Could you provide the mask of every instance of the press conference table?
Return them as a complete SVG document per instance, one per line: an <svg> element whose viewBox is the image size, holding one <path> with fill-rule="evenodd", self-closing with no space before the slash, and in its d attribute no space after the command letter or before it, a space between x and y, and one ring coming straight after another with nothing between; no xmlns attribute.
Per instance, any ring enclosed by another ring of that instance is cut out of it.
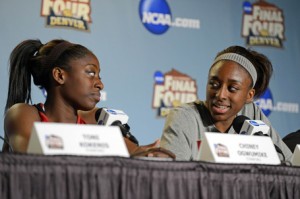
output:
<svg viewBox="0 0 300 199"><path fill-rule="evenodd" d="M263 165L253 165L221 164L202 162L187 162L159 161L127 158L115 157L90 157L68 156L48 156L2 153L0 156L0 199L11 198L37 198L41 199L68 198L72 199L105 198L113 199L116 198L124 199L173 198L202 198L206 199L219 198L241 199L254 198L261 199L274 198L291 199L289 198L300 199L300 167Z"/></svg>

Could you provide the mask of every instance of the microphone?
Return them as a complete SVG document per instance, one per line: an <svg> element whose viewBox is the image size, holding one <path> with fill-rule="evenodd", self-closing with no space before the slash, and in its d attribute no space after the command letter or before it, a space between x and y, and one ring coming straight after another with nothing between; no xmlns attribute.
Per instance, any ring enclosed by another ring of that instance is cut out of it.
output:
<svg viewBox="0 0 300 199"><path fill-rule="evenodd" d="M233 121L232 125L236 133L243 135L249 135L264 136L268 136L269 138L269 133L270 127L260 120L252 120L249 118L243 115L238 115ZM285 161L285 157L282 151L278 146L274 144L274 146L277 152L281 154L283 157L283 161Z"/></svg>
<svg viewBox="0 0 300 199"><path fill-rule="evenodd" d="M126 124L128 122L129 118L123 111L119 110L103 108L99 109L98 109L95 114L95 118L98 124L101 125L109 126L112 125L113 122L118 121L122 124Z"/></svg>
<svg viewBox="0 0 300 199"><path fill-rule="evenodd" d="M130 140L137 145L139 145L138 141L130 132L130 128L128 124L127 123L129 119L129 118L123 111L119 110L103 108L101 108L97 110L95 114L95 118L96 120L99 125L110 126L117 126L120 128L122 135Z"/></svg>
<svg viewBox="0 0 300 199"><path fill-rule="evenodd" d="M249 120L251 119L243 115L239 115L234 119L232 124L234 129L238 134L247 135L262 135L269 136L269 133L270 127L260 120Z"/></svg>

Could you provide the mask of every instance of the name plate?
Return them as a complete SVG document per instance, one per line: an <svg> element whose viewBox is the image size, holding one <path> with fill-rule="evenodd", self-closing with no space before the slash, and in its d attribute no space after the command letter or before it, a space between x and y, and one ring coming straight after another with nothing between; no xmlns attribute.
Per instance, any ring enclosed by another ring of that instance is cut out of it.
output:
<svg viewBox="0 0 300 199"><path fill-rule="evenodd" d="M297 144L294 150L293 154L292 159L291 161L293 166L300 166L300 144Z"/></svg>
<svg viewBox="0 0 300 199"><path fill-rule="evenodd" d="M41 154L48 155L71 155L94 156L116 156L129 157L129 154L123 138L120 131L119 127L113 126L86 125L80 124L49 123L35 122L32 130L27 151L27 153Z"/></svg>
<svg viewBox="0 0 300 199"><path fill-rule="evenodd" d="M276 165L280 164L280 160L276 151L273 143L270 137L262 136L255 136L232 134L217 133L209 132L205 132L203 139L201 143L200 148L197 159L199 160L220 163L234 163L265 164L269 164Z"/></svg>

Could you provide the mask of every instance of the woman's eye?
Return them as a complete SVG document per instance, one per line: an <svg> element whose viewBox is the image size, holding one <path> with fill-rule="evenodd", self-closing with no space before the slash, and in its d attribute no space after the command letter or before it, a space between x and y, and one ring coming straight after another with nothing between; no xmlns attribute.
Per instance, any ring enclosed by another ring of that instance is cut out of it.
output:
<svg viewBox="0 0 300 199"><path fill-rule="evenodd" d="M90 76L95 76L96 73L92 71L88 71L87 74Z"/></svg>
<svg viewBox="0 0 300 199"><path fill-rule="evenodd" d="M231 86L229 87L229 91L235 92L235 91L239 90L237 87Z"/></svg>
<svg viewBox="0 0 300 199"><path fill-rule="evenodd" d="M210 82L211 87L214 88L216 88L220 85L218 83L214 82Z"/></svg>

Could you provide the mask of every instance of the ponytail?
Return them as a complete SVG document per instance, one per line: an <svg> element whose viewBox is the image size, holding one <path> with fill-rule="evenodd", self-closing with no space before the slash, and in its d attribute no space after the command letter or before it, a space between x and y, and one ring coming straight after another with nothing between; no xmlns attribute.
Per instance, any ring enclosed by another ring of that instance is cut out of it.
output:
<svg viewBox="0 0 300 199"><path fill-rule="evenodd" d="M67 70L71 68L68 64L70 60L80 58L92 52L82 45L74 44L62 39L50 40L46 45L43 45L40 40L25 40L15 47L10 56L9 80L8 95L5 108L5 112L12 106L17 103L31 103L31 77L33 77L33 83L38 86L44 88L48 91L51 86L51 71L56 66L60 66L62 69Z"/></svg>
<svg viewBox="0 0 300 199"><path fill-rule="evenodd" d="M25 40L15 47L10 56L9 77L8 95L5 108L5 112L13 105L17 103L27 103L31 102L31 70L30 68L33 63L31 60L35 56L42 44L40 40Z"/></svg>

